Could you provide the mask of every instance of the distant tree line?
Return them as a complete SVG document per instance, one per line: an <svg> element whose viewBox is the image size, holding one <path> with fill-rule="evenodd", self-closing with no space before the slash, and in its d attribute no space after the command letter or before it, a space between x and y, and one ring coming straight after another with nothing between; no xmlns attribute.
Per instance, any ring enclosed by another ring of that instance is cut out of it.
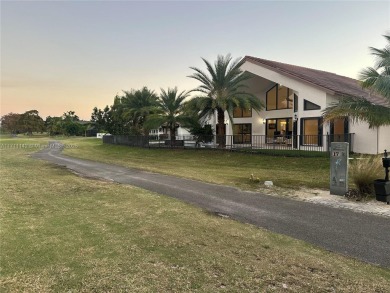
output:
<svg viewBox="0 0 390 293"><path fill-rule="evenodd" d="M190 68L195 72L189 77L201 82L198 87L188 92L184 91L179 92L177 87L164 89L158 94L146 87L137 90L123 91L121 95L116 95L112 105L102 109L94 108L92 113L90 122L96 132L106 132L118 135L148 135L150 130L162 127L168 130L173 140L178 127L187 128L193 135L212 135L213 131L208 123L217 112L216 134L221 136L225 135L225 113L232 122L234 109L252 109L258 113L264 106L254 95L246 92L246 82L251 76L247 73L241 71L242 59L232 60L231 55L219 56L213 65L203 58L207 71L194 67ZM47 132L51 135L83 135L88 129L88 125L83 124L74 111L68 111L60 117L54 117L48 116L44 122L35 109L22 114L10 113L1 117L1 130L13 133L20 133ZM191 99L187 99L190 93L196 93Z"/></svg>
<svg viewBox="0 0 390 293"><path fill-rule="evenodd" d="M56 117L48 116L45 121L39 116L39 112L36 110L30 110L22 114L14 113L10 113L5 115L0 118L2 132L14 134L24 134L31 135L34 133L42 133L46 132L50 135L80 136L85 135L86 131L91 127L89 123L85 123L81 121L74 111L67 111L62 116Z"/></svg>

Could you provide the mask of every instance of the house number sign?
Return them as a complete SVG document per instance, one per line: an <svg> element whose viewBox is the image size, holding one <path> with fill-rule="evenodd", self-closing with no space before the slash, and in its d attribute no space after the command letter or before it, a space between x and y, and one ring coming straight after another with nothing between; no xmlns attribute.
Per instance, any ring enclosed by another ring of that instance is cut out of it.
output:
<svg viewBox="0 0 390 293"><path fill-rule="evenodd" d="M349 143L343 142L331 142L330 163L330 194L337 195L344 195L348 190L348 169L349 147Z"/></svg>

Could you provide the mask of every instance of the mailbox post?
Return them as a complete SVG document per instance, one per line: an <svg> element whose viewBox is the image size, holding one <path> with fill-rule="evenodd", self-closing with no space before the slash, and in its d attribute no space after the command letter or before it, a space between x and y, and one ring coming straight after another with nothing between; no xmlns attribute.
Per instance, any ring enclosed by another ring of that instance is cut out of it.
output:
<svg viewBox="0 0 390 293"><path fill-rule="evenodd" d="M331 142L330 163L330 194L337 195L344 195L348 190L348 169L349 147L349 143L343 142Z"/></svg>

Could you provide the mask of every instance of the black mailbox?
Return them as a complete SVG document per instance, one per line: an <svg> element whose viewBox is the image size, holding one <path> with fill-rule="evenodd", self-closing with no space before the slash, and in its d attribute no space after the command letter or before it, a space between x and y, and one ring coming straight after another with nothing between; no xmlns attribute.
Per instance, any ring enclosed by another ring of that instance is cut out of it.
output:
<svg viewBox="0 0 390 293"><path fill-rule="evenodd" d="M386 168L390 168L390 158L386 157L385 157L383 158L382 159L383 167Z"/></svg>
<svg viewBox="0 0 390 293"><path fill-rule="evenodd" d="M390 204L390 187L389 174L390 162L390 158L388 158L387 150L385 150L384 155L382 159L383 166L385 169L385 179L378 179L374 181L374 186L375 190L376 198L378 201L387 202L387 204Z"/></svg>

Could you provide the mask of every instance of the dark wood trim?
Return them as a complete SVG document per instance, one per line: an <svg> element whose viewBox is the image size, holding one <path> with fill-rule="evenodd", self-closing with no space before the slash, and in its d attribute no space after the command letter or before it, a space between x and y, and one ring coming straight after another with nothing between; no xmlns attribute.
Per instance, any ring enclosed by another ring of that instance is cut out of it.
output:
<svg viewBox="0 0 390 293"><path fill-rule="evenodd" d="M293 106L292 108L288 108L289 102L288 104L288 100L287 100L289 96L292 91L290 88L286 87L285 87L287 90L286 104L286 108L278 108L279 94L279 84L277 83L267 91L266 92L266 111L284 110L289 109L293 109ZM268 92L269 92L274 88L276 88L276 108L274 109L269 110L268 107Z"/></svg>
<svg viewBox="0 0 390 293"><path fill-rule="evenodd" d="M305 99L304 100L303 110L306 111L321 110L321 106L318 105L312 102ZM306 107L307 103L308 103L318 106L318 109L306 109Z"/></svg>
<svg viewBox="0 0 390 293"><path fill-rule="evenodd" d="M305 135L304 132L304 121L307 120L317 120L318 122L318 146L322 146L323 144L323 118L321 117L305 117L300 119L300 145L303 145L304 147L303 141L304 141L303 139Z"/></svg>
<svg viewBox="0 0 390 293"><path fill-rule="evenodd" d="M293 143L293 148L296 149L297 149L298 145L297 136L298 126L297 128L298 122L299 121L293 121L293 138L294 136Z"/></svg>
<svg viewBox="0 0 390 293"><path fill-rule="evenodd" d="M298 95L294 93L294 101L293 110L294 112L298 112Z"/></svg>
<svg viewBox="0 0 390 293"><path fill-rule="evenodd" d="M236 144L251 144L252 142L252 123L235 123L232 128L233 132L233 143ZM244 142L238 143L235 141L235 137L241 135L241 136L248 135L248 134L241 133L237 134L234 134L234 126L237 125L239 126L244 125L250 125L250 134L249 132L250 137L250 141L248 142Z"/></svg>
<svg viewBox="0 0 390 293"><path fill-rule="evenodd" d="M294 122L292 117L279 117L277 118L268 118L266 119L265 128L266 132L265 133L266 137L268 137L268 120L276 120L276 127L278 125L278 121L277 120L286 120L286 131L289 131L289 120L291 119L292 124L293 122L292 126L293 128ZM279 131L281 131L277 128L274 130Z"/></svg>
<svg viewBox="0 0 390 293"><path fill-rule="evenodd" d="M253 116L253 112L251 107L249 110L250 110L250 116L243 116L244 109L237 107L238 108L241 110L241 116L234 116L234 109L233 112L233 118L251 118Z"/></svg>
<svg viewBox="0 0 390 293"><path fill-rule="evenodd" d="M275 85L271 87L267 92L266 90L266 111L272 111L277 110L277 106L278 98L277 100L278 94L278 84L276 83ZM275 103L275 109L268 109L268 92L269 92L274 88L276 88Z"/></svg>

